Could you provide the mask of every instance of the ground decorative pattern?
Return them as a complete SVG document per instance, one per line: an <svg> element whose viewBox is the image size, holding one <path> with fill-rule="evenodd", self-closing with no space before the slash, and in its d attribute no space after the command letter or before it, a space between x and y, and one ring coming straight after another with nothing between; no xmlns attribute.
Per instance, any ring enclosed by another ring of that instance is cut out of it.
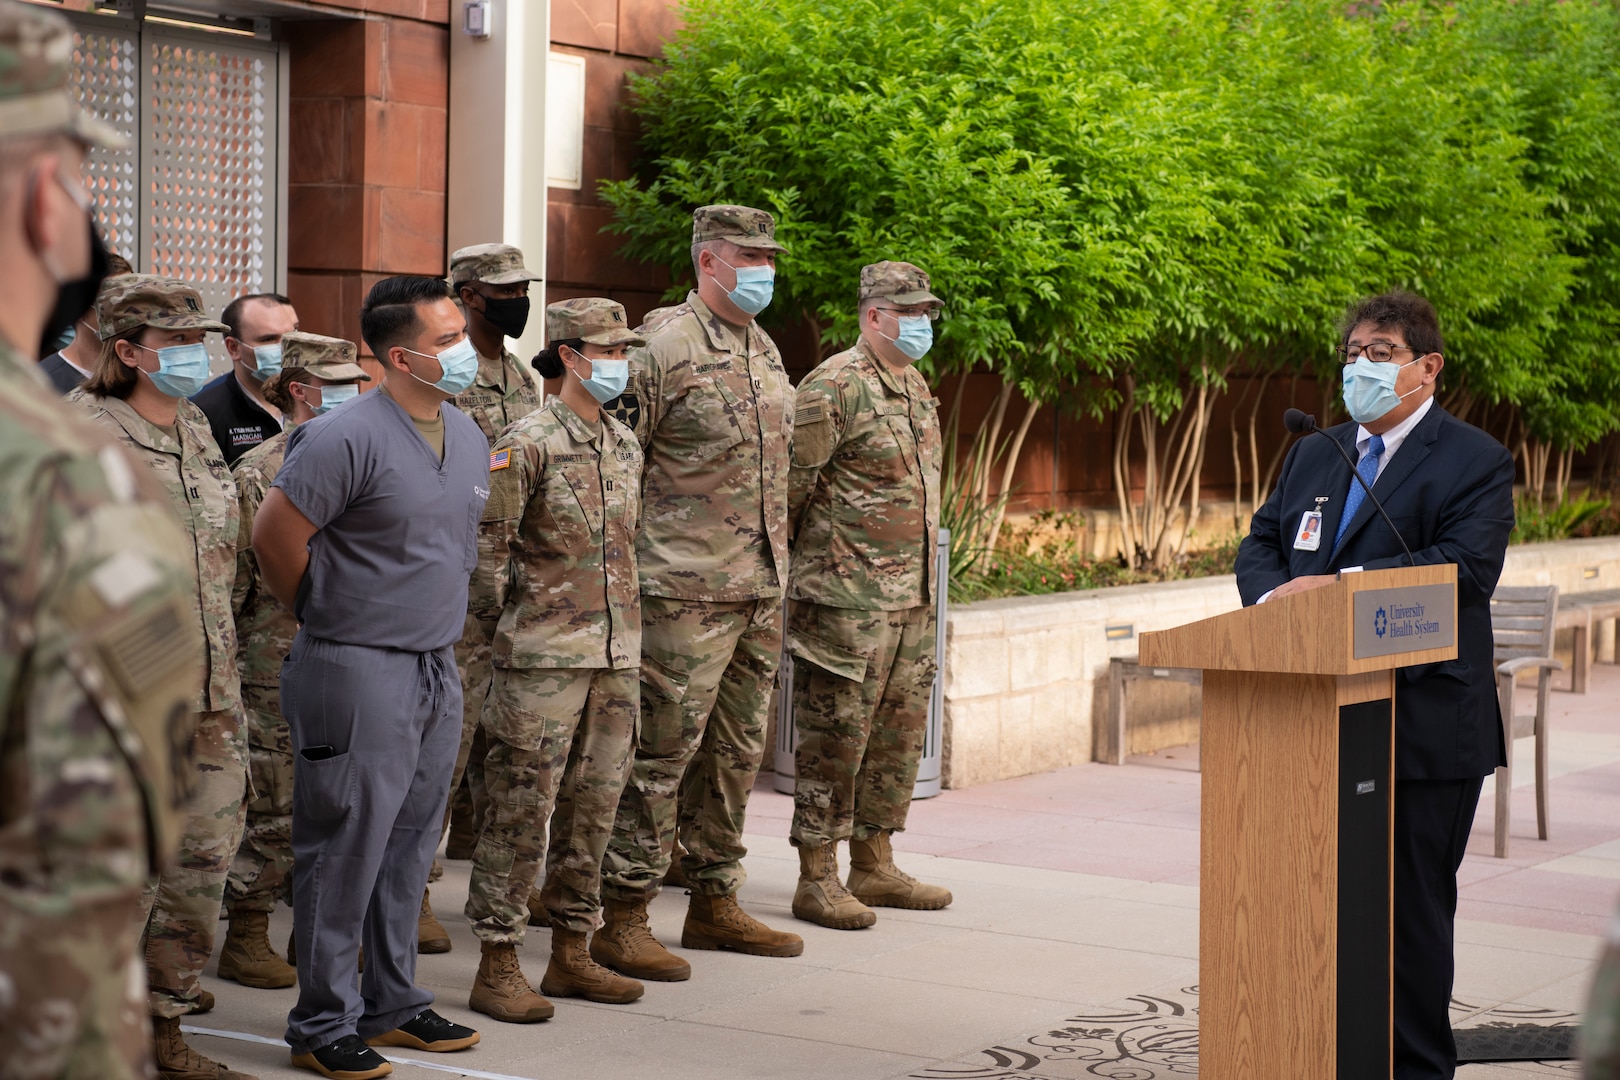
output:
<svg viewBox="0 0 1620 1080"><path fill-rule="evenodd" d="M1118 1004L1073 1016L1047 1029L985 1049L969 1057L909 1074L912 1080L1172 1080L1198 1075L1197 986L1170 993L1136 995ZM1534 1025L1547 1028L1552 1042L1561 1042L1565 1029L1576 1022L1575 1014L1509 1002L1490 1005L1454 1000L1451 1007L1459 1029ZM1544 1061L1537 1064L1550 1075L1579 1075L1579 1064L1573 1061Z"/></svg>

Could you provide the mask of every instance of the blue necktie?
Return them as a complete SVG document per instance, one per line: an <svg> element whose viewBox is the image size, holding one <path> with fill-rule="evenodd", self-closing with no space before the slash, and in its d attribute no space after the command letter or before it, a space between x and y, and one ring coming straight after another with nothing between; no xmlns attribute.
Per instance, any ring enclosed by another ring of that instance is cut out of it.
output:
<svg viewBox="0 0 1620 1080"><path fill-rule="evenodd" d="M1356 471L1369 488L1373 485L1378 474L1379 463L1384 450L1384 441L1380 435L1373 435L1369 441L1367 453L1361 458ZM1364 487L1352 478L1347 496L1344 511L1339 523L1333 550L1337 550L1350 524L1366 497Z"/></svg>

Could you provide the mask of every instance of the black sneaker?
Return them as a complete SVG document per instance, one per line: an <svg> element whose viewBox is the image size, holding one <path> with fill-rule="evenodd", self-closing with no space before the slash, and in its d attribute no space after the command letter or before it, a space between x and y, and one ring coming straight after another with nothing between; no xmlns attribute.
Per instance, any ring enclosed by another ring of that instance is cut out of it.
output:
<svg viewBox="0 0 1620 1080"><path fill-rule="evenodd" d="M294 1066L311 1070L334 1080L370 1080L392 1074L392 1065L384 1057L369 1047L356 1035L351 1034L331 1044L306 1053L293 1053L291 1061Z"/></svg>
<svg viewBox="0 0 1620 1080"><path fill-rule="evenodd" d="M480 1036L477 1030L446 1020L429 1008L394 1030L373 1037L365 1041L371 1046L400 1046L426 1052L447 1052L465 1049L479 1043Z"/></svg>

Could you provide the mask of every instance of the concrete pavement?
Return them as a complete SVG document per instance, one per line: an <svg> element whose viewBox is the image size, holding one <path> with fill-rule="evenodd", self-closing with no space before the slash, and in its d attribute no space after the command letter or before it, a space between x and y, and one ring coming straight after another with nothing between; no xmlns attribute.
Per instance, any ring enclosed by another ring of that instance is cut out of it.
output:
<svg viewBox="0 0 1620 1080"><path fill-rule="evenodd" d="M479 953L461 912L469 864L453 861L432 896L455 944L450 954L420 957L419 979L439 996L438 1011L483 1032L481 1046L456 1055L389 1054L401 1078L459 1075L522 1078L652 1076L663 1078L1073 1078L1129 1074L1135 1079L1194 1076L1198 914L1198 775L1194 747L1119 767L1088 765L956 791L914 805L909 829L896 842L904 868L952 888L956 903L942 912L880 911L877 926L853 933L826 930L793 920L789 909L798 863L786 839L791 802L763 781L750 804L745 907L768 923L806 936L805 955L790 960L683 951L695 970L689 983L650 984L645 999L625 1007L558 1001L555 1019L533 1026L502 1025L465 1009ZM1492 785L1487 783L1462 875L1455 1012L1460 1025L1523 1016L1550 1023L1580 1012L1599 941L1620 891L1620 668L1597 664L1588 695L1554 694L1552 839L1536 841L1528 739L1518 745L1511 858L1491 857ZM254 991L212 977L204 979L219 1001L213 1013L187 1018L191 1026L270 1043L199 1034L191 1041L200 1051L267 1079L312 1075L290 1068L280 1037L296 991ZM1490 1080L1575 1075L1574 1065L1465 1066L1461 1080ZM686 896L667 890L653 905L653 931L677 945ZM521 955L532 982L544 972L548 932L534 929ZM273 920L273 941L284 943L291 915L283 908Z"/></svg>

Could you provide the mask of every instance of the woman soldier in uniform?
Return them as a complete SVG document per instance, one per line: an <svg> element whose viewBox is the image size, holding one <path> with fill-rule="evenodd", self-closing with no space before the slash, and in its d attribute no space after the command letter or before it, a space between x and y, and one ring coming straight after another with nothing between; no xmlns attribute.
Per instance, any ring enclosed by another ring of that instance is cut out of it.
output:
<svg viewBox="0 0 1620 1080"><path fill-rule="evenodd" d="M203 343L206 332L225 332L225 325L206 316L198 291L178 280L131 273L107 281L96 305L103 348L90 379L70 396L89 406L93 418L155 471L192 546L198 577L193 609L205 637L205 677L194 702L199 724L192 745L196 786L184 810L178 861L161 873L142 931L159 1075L216 1075L226 1080L244 1077L208 1060L184 1044L179 1018L200 1008L199 976L211 955L228 871L241 838L247 775L246 733L241 710L236 637L231 602L239 512L235 484L203 413L187 399L209 380L209 358Z"/></svg>
<svg viewBox="0 0 1620 1080"><path fill-rule="evenodd" d="M579 298L547 307L549 348L535 361L543 376L562 376L559 392L501 436L491 456L491 491L481 528L479 564L471 585L471 607L493 644L494 679L481 719L488 748L483 767L491 808L477 845L466 912L483 950L469 1007L503 1021L526 1024L553 1016L553 1006L530 987L515 956L529 917L528 896L543 864L547 870L541 896L552 930L552 955L540 988L546 994L625 1004L642 996L643 984L611 972L590 959L586 936L601 924L600 869L630 761L639 700L640 605L634 541L639 515L642 454L634 434L600 407L623 392L628 373L625 349L643 340L628 327L622 305L604 298Z"/></svg>

